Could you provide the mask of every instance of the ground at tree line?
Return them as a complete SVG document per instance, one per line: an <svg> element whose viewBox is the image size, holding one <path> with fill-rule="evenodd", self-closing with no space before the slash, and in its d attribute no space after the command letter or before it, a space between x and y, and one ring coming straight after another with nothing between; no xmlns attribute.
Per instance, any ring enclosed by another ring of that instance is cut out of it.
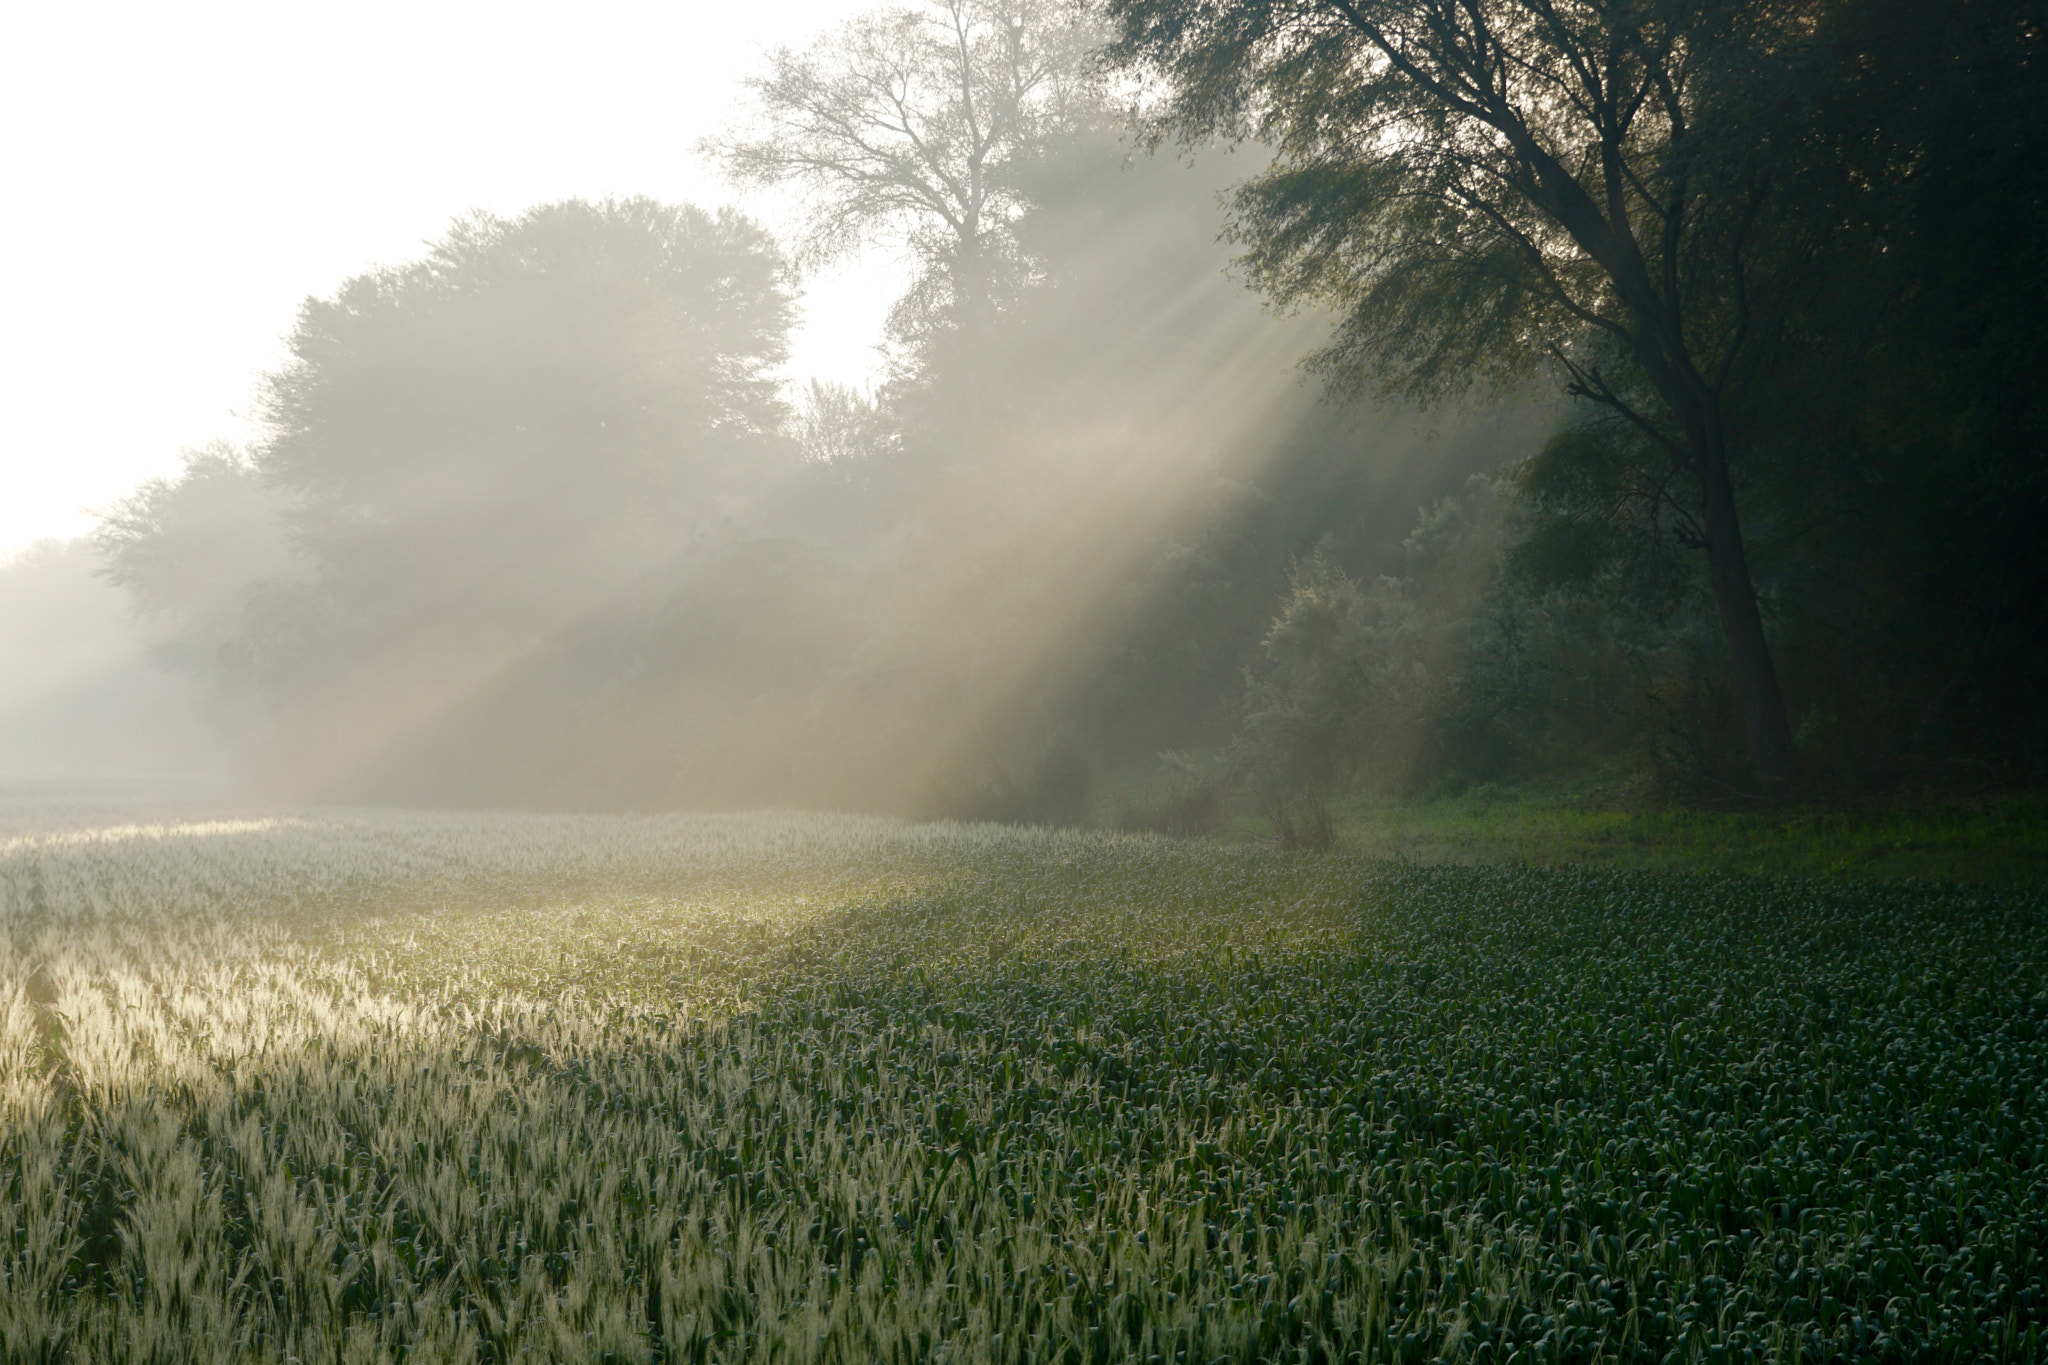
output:
<svg viewBox="0 0 2048 1365"><path fill-rule="evenodd" d="M2048 797L2015 792L1967 800L1939 797L1885 804L1809 803L1757 808L1699 806L1619 800L1600 788L1477 784L1456 795L1392 800L1356 795L1330 802L1338 846L1350 851L1423 863L1571 865L1617 869L1706 872L1858 880L1907 878L1994 884L2048 883ZM1219 836L1228 842L1248 845L1271 840L1273 825L1256 802L1245 801L1231 812Z"/></svg>
<svg viewBox="0 0 2048 1365"><path fill-rule="evenodd" d="M0 855L0 1339L19 1360L1431 1360L2038 1360L2048 1342L2048 895L2035 888L1526 866L1425 866L1352 852L1314 858L1222 843L837 816L534 816L315 811L96 822L77 807L39 828L12 811Z"/></svg>

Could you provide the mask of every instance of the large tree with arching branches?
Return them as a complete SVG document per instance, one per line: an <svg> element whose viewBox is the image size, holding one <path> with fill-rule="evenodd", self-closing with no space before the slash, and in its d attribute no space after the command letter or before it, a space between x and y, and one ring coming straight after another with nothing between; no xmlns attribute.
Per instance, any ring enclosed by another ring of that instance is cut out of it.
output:
<svg viewBox="0 0 2048 1365"><path fill-rule="evenodd" d="M1774 208L1765 154L1748 134L1820 22L1811 9L1752 0L1109 0L1118 35L1107 60L1158 85L1152 111L1158 136L1263 140L1278 150L1271 168L1235 191L1233 228L1254 281L1279 300L1333 305L1342 320L1315 362L1340 385L1435 397L1511 373L1552 366L1571 391L1634 431L1668 468L1655 493L1671 531L1704 554L1759 779L1776 786L1792 778L1795 751L1738 516L1732 385L1767 300L1758 241Z"/></svg>

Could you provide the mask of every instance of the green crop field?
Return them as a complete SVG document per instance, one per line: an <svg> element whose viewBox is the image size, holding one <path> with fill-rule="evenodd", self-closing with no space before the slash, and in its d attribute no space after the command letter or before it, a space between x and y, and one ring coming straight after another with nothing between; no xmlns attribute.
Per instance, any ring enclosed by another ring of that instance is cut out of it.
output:
<svg viewBox="0 0 2048 1365"><path fill-rule="evenodd" d="M339 811L108 826L74 810L0 832L0 1355L8 1361L709 1361L968 1362L2002 1360L2048 1359L2048 904L2036 890L1548 868L1444 867L1125 837L783 814L736 817L443 816Z"/></svg>

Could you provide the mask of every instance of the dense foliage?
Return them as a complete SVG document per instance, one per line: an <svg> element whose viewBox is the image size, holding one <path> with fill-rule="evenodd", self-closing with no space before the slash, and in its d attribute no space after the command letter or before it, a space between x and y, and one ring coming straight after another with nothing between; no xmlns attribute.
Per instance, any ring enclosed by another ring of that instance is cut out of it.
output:
<svg viewBox="0 0 2048 1365"><path fill-rule="evenodd" d="M181 478L151 481L106 515L95 538L111 577L166 638L161 657L215 685L225 726L262 743L265 764L307 789L448 794L450 768L464 767L470 790L564 765L563 751L589 746L588 708L560 707L562 695L622 684L618 652L658 605L670 566L794 465L776 378L793 310L789 269L776 243L744 216L638 199L547 204L511 219L480 213L458 221L416 261L348 279L331 296L308 299L260 398L262 436L246 453L222 445L188 453ZM627 689L616 709L630 713L639 699Z"/></svg>
<svg viewBox="0 0 2048 1365"><path fill-rule="evenodd" d="M1810 776L1926 780L1962 762L2033 776L2040 751L2033 709L2020 700L2048 663L2038 602L2043 428L2039 403L2042 42L2040 7L1853 0L1792 8L1734 0L1681 3L1209 3L1205 0L1115 0L1112 61L1161 85L1153 132L1195 140L1257 136L1278 148L1273 165L1234 191L1232 230L1253 280L1279 301L1327 303L1338 319L1316 362L1343 386L1437 394L1535 370L1575 400L1531 506L1570 565L1609 618L1670 616L1669 573L1637 574L1646 540L1654 562L1682 558L1688 621L1717 627L1704 659L1654 670L1653 690L1688 694L1679 708L1700 775L1778 785L1794 773L1795 724Z"/></svg>
<svg viewBox="0 0 2048 1365"><path fill-rule="evenodd" d="M1098 836L790 816L636 819L323 814L94 827L89 811L0 845L2 1331L15 1359L927 1360L2038 1360L2048 1313L2048 909L2038 893L1508 869L1429 869Z"/></svg>
<svg viewBox="0 0 2048 1365"><path fill-rule="evenodd" d="M791 310L780 250L745 220L635 200L460 222L419 261L363 276L308 304L248 452L212 446L108 514L96 543L171 663L215 687L213 713L294 796L541 808L715 808L762 803L1186 830L1212 826L1230 805L1309 810L1350 790L1405 795L1552 777L1638 797L1754 803L1760 699L1777 690L1806 797L1933 789L1953 796L2038 782L2048 755L2048 478L2042 19L2038 3L1835 0L1794 10L1734 0L1662 5L1376 0L1373 5L1122 2L1120 60L1168 78L1141 106L1190 136L1245 134L1244 146L1133 156L1081 6L933 3L872 14L763 68L754 118L710 145L741 180L804 191L811 257L888 241L914 259L873 392L817 384L787 405L770 380ZM1574 234L1542 223L1586 195L1662 274L1644 299ZM1496 394L1455 412L1332 401L1293 373L1305 353L1346 393L1372 380L1420 397ZM1671 354L1713 380L1695 412L1660 389L1643 350L1662 307ZM1451 109L1389 65L1395 51L1469 87L1491 69L1501 93L1484 111ZM1692 420L1711 407L1721 455L1688 454ZM1741 575L1698 551L1740 542ZM1579 106L1543 93L1595 81ZM1247 281L1300 316L1266 314Z"/></svg>

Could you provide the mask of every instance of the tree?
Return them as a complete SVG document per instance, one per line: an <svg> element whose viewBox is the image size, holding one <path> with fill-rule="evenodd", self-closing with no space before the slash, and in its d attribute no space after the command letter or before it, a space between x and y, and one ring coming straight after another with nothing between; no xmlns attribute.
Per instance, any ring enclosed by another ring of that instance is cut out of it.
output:
<svg viewBox="0 0 2048 1365"><path fill-rule="evenodd" d="M1236 190L1234 228L1254 280L1281 301L1334 304L1342 321L1315 361L1341 385L1436 397L1541 365L1556 367L1571 393L1616 415L1670 460L1659 498L1684 542L1702 550L1743 707L1752 765L1767 784L1789 780L1796 756L1737 511L1730 380L1759 323L1754 244L1771 204L1769 171L1730 136L1735 105L1751 110L1775 98L1815 19L1809 9L1750 0L1109 0L1119 35L1108 56L1117 67L1165 79L1158 128L1189 138L1254 136L1278 148L1273 167Z"/></svg>
<svg viewBox="0 0 2048 1365"><path fill-rule="evenodd" d="M286 573L291 566L276 502L263 487L252 456L225 441L182 452L182 469L175 479L153 478L102 514L90 540L100 562L99 574L124 591L136 615L152 619L164 634L155 650L160 661L177 668L206 671L218 663L218 652L237 632L246 594L254 583Z"/></svg>
<svg viewBox="0 0 2048 1365"><path fill-rule="evenodd" d="M211 656L271 704L263 764L297 791L427 799L566 799L594 731L632 731L638 695L625 685L648 621L691 546L727 536L755 493L794 467L777 378L793 307L787 261L764 231L737 214L635 200L554 203L508 219L482 213L457 222L419 261L362 275L303 305L285 363L259 391L265 430L253 463L301 569L242 590L232 633ZM107 524L115 571L146 600L174 591L175 546L150 518L216 483L229 492L251 485L246 467L204 464L172 490L156 490Z"/></svg>
<svg viewBox="0 0 2048 1365"><path fill-rule="evenodd" d="M863 472L886 445L874 400L847 385L813 378L796 397L793 428L798 447L807 465L827 467L849 476Z"/></svg>
<svg viewBox="0 0 2048 1365"><path fill-rule="evenodd" d="M421 262L350 279L331 298L308 300L288 344L292 360L268 379L262 406L270 431L258 457L263 478L287 499L289 528L331 595L389 616L486 613L494 601L516 616L547 602L569 609L677 548L693 527L716 521L772 460L784 411L770 370L783 359L792 306L786 263L766 233L741 216L635 199L599 204L565 201L508 220L483 214L458 222Z"/></svg>
<svg viewBox="0 0 2048 1365"><path fill-rule="evenodd" d="M785 47L771 55L768 73L747 81L759 107L754 128L703 145L738 183L793 188L802 196L807 226L802 255L814 263L877 240L907 247L922 269L893 322L897 335L918 340L939 329L981 330L1021 268L1010 229L1024 206L1017 172L1053 138L1099 110L1097 83L1083 57L1096 39L1083 7L1069 0L933 0L918 6L879 10L857 18L800 54Z"/></svg>

